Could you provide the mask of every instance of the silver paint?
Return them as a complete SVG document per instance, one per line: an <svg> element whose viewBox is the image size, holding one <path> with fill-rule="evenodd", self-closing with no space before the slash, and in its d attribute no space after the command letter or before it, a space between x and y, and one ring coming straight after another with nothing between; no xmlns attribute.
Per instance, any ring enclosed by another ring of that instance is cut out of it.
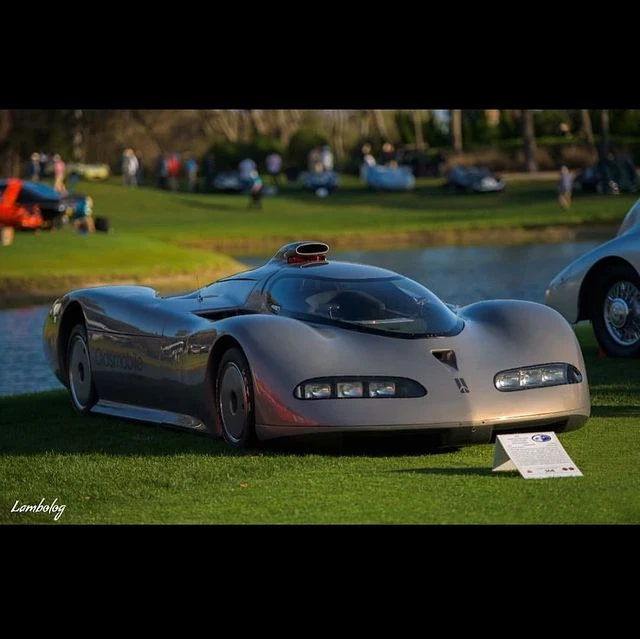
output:
<svg viewBox="0 0 640 639"><path fill-rule="evenodd" d="M557 311L538 303L510 300L484 301L457 310L465 328L455 336L405 339L303 321L274 313L268 308L269 279L286 268L292 273L320 267L283 263L283 256L297 247L294 242L263 266L213 283L185 296L163 298L150 287L106 286L72 291L55 302L43 328L45 352L57 377L68 386L61 368L65 318L79 308L86 323L98 402L93 411L188 428L204 429L213 436L222 436L214 390L219 360L226 347L239 344L249 362L254 392L254 409L258 438L318 432L396 430L438 430L460 445L487 441L493 432L511 432L541 425L559 432L582 427L590 416L590 397L582 352L572 329ZM294 396L294 388L305 379L338 375L409 377L429 390L425 397L406 399L395 398L303 400ZM553 362L567 362L583 373L583 383L507 393L498 392L492 381L497 371ZM363 278L390 273L381 269L333 262L330 271ZM440 361L431 351L453 351L449 364ZM456 378L463 378L470 392L461 394Z"/></svg>

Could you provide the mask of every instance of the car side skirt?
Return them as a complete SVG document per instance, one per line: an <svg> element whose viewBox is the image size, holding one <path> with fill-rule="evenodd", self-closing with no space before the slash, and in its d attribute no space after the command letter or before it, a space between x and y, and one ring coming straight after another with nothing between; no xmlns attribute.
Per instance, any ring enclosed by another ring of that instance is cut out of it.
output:
<svg viewBox="0 0 640 639"><path fill-rule="evenodd" d="M102 414L127 419L137 420L203 432L207 430L205 424L197 418L184 414L168 411L138 406L107 400L100 400L92 409L92 413Z"/></svg>

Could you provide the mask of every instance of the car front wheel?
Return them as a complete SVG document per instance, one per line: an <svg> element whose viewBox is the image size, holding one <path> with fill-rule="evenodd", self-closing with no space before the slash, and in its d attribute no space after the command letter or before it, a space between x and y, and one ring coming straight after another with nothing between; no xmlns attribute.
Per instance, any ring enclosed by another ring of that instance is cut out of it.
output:
<svg viewBox="0 0 640 639"><path fill-rule="evenodd" d="M72 404L75 411L81 414L88 414L91 409L98 399L97 393L94 385L86 330L84 324L77 324L71 331L67 349L67 376L69 383L69 388Z"/></svg>
<svg viewBox="0 0 640 639"><path fill-rule="evenodd" d="M640 278L633 268L623 265L618 265L602 273L599 277L594 288L594 293L592 309L592 323L595 335L603 351L610 357L635 357L640 355Z"/></svg>
<svg viewBox="0 0 640 639"><path fill-rule="evenodd" d="M256 442L255 430L254 395L249 364L244 354L240 348L234 347L226 351L222 357L218 369L216 398L218 413L222 428L224 439L233 446L239 448L246 448L251 446Z"/></svg>

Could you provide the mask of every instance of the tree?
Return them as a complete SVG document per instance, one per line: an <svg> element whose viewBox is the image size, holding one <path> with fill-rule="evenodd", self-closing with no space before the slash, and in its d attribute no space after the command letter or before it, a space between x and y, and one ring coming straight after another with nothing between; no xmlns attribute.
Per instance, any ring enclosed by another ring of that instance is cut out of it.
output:
<svg viewBox="0 0 640 639"><path fill-rule="evenodd" d="M588 109L582 109L581 112L582 130L588 147L593 149L594 143L594 137L590 114Z"/></svg>
<svg viewBox="0 0 640 639"><path fill-rule="evenodd" d="M376 109L372 111L374 123L380 137L385 140L389 140L389 133L387 128L382 110Z"/></svg>
<svg viewBox="0 0 640 639"><path fill-rule="evenodd" d="M535 157L537 149L535 137L534 120L534 115L532 110L523 110L521 115L522 125L522 135L525 164L525 170L528 172L534 172L539 171Z"/></svg>
<svg viewBox="0 0 640 639"><path fill-rule="evenodd" d="M609 113L607 109L603 109L601 113L601 120L602 142L602 154L605 159L609 152L610 139L609 122Z"/></svg>
<svg viewBox="0 0 640 639"><path fill-rule="evenodd" d="M463 149L462 142L462 110L451 110L451 140L454 153L457 154L461 153Z"/></svg>
<svg viewBox="0 0 640 639"><path fill-rule="evenodd" d="M417 150L422 151L425 149L425 144L423 132L423 116L424 114L422 110L411 110L413 120L415 135L416 146Z"/></svg>

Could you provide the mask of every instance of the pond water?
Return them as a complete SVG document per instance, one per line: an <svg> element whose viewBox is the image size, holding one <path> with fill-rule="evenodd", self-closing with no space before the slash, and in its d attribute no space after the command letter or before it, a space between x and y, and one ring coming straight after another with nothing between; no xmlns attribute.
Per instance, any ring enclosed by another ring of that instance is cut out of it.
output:
<svg viewBox="0 0 640 639"><path fill-rule="evenodd" d="M424 284L445 301L461 305L492 298L511 298L543 302L545 286L562 268L584 253L600 244L604 240L590 240L556 244L537 244L513 246L477 246L430 248L417 248L383 251L366 251L330 252L334 259L367 263L396 271ZM51 372L45 359L41 339L42 326L48 309L47 305L0 311L0 396L63 388ZM250 267L262 265L271 255L260 257L236 257Z"/></svg>

